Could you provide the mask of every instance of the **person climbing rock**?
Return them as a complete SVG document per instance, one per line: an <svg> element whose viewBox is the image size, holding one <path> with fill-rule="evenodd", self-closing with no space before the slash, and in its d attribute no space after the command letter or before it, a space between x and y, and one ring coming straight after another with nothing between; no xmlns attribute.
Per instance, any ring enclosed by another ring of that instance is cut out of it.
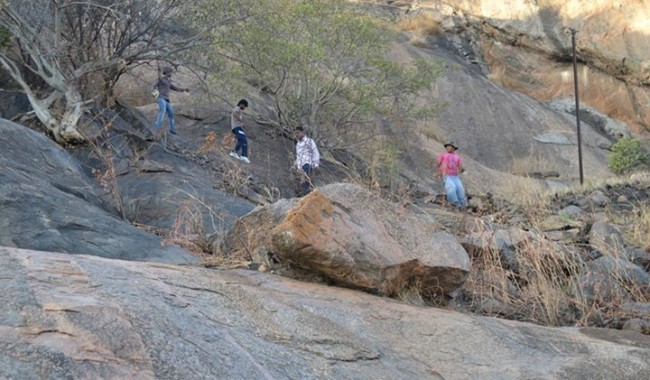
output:
<svg viewBox="0 0 650 380"><path fill-rule="evenodd" d="M248 156L248 148L247 137L243 129L244 124L243 121L243 112L248 106L248 101L244 99L240 99L236 107L234 107L231 113L231 130L237 140L235 147L229 154L230 156L245 162L246 163L250 163ZM239 153L241 150L241 156Z"/></svg>
<svg viewBox="0 0 650 380"><path fill-rule="evenodd" d="M185 92L189 92L189 88L180 88L173 84L171 78L173 70L171 67L166 67L162 69L162 74L152 86L152 93L159 107L159 112L155 124L157 131L160 132L164 120L165 112L168 117L169 133L176 135L174 115L173 107L169 99L170 90L172 91Z"/></svg>
<svg viewBox="0 0 650 380"><path fill-rule="evenodd" d="M462 156L461 158L456 152L458 148L454 141L450 141L444 144L446 151L437 157L437 167L444 181L444 185L446 194L447 201L457 207L462 208L467 206L465 195L465 191L461 180L459 174L464 172Z"/></svg>
<svg viewBox="0 0 650 380"><path fill-rule="evenodd" d="M297 141L296 148L296 159L294 165L296 169L300 172L302 191L301 196L307 195L313 188L312 175L314 171L318 169L320 162L320 154L314 140L306 136L304 128L298 127L296 130L296 137Z"/></svg>

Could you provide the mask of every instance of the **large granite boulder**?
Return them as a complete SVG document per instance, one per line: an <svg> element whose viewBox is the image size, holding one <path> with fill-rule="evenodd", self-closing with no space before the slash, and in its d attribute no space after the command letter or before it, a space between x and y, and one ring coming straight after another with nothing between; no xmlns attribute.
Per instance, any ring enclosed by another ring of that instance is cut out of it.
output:
<svg viewBox="0 0 650 380"><path fill-rule="evenodd" d="M267 254L274 255L281 261L326 277L337 284L383 294L394 295L409 288L415 288L425 296L439 296L458 288L467 277L470 269L470 259L455 237L443 231L438 223L431 217L425 214L417 214L402 207L382 200L362 187L350 184L334 184L317 189L304 198L281 202L255 210L238 221L227 237L224 250L235 256Z"/></svg>
<svg viewBox="0 0 650 380"><path fill-rule="evenodd" d="M198 267L128 262L81 255L69 255L0 247L0 377L12 379L327 379L496 379L500 380L521 379L645 379L650 377L650 338L634 332L602 329L550 328L531 324L463 314L439 309L418 307L345 289L307 283L253 271L214 271Z"/></svg>

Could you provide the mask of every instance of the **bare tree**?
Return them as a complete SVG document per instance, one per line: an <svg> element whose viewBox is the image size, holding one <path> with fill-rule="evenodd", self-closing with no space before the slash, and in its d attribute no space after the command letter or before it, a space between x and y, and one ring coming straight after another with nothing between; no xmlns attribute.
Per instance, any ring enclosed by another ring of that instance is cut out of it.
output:
<svg viewBox="0 0 650 380"><path fill-rule="evenodd" d="M26 94L38 119L59 143L84 139L78 128L79 121L89 102L105 105L111 97L114 85L122 74L134 65L163 57L171 59L177 54L200 45L207 30L228 21L228 14L224 13L198 30L183 22L192 11L192 3L184 0L87 0L83 1L67 0L5 0L5 5L0 8L0 29L6 30L11 37L6 46L0 48L0 67L4 68Z"/></svg>

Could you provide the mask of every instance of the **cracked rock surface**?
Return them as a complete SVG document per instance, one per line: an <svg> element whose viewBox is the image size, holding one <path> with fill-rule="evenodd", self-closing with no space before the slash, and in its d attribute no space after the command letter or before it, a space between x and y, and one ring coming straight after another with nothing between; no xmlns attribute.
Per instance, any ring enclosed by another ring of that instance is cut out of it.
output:
<svg viewBox="0 0 650 380"><path fill-rule="evenodd" d="M387 378L480 379L563 378L581 379L602 378L631 379L647 378L650 374L650 341L648 337L630 332L541 327L529 324L461 314L442 309L416 307L354 291L301 282L252 271L221 271L154 263L137 263L90 256L49 253L0 247L0 373L9 378L32 379L40 378L237 379Z"/></svg>

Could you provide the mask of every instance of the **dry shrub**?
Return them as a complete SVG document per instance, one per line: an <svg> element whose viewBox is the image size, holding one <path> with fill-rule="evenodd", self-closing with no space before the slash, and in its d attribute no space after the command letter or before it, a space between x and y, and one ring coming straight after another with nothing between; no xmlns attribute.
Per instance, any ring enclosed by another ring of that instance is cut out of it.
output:
<svg viewBox="0 0 650 380"><path fill-rule="evenodd" d="M415 35L411 35L410 38L409 43L413 46L421 48L425 48L429 46L429 42L427 40L426 36Z"/></svg>
<svg viewBox="0 0 650 380"><path fill-rule="evenodd" d="M470 276L465 285L465 290L468 294L472 308L487 314L500 315L508 318L524 320L544 325L556 326L571 324L576 317L572 311L574 302L569 292L572 277L580 271L582 264L579 259L564 251L555 243L541 239L531 239L524 242L516 251L512 262L505 263L501 254L497 249L486 248L474 259ZM490 231L485 229L479 233L491 235Z"/></svg>
<svg viewBox="0 0 650 380"><path fill-rule="evenodd" d="M282 196L280 189L274 186L268 186L264 184L260 184L256 189L259 194L265 199L267 204L271 204L276 202L280 200Z"/></svg>
<svg viewBox="0 0 650 380"><path fill-rule="evenodd" d="M526 240L519 245L507 262L497 248L484 247L473 259L472 270L464 288L465 295L471 309L480 313L552 326L573 325L618 327L628 318L620 307L627 302L650 303L650 284L641 284L628 273L626 253L622 247L612 247L600 248L604 255L618 260L613 262L613 268L604 273L598 271L588 272L586 265L579 253L579 246L574 250L568 249L565 245L547 240L533 233L533 238ZM648 206L635 213L639 219L636 224L640 230L636 233L647 237L650 224ZM590 279L589 288L583 295L583 289L577 281L587 273L596 273L596 280ZM547 209L541 209L537 219L534 214L527 217L534 222L531 231L540 230L535 224L536 219L541 220ZM481 234L492 236L490 229L483 224L474 229ZM489 247L496 247L493 241Z"/></svg>
<svg viewBox="0 0 650 380"><path fill-rule="evenodd" d="M432 297L426 298L428 297L423 296L421 286L418 284L414 284L414 285L404 288L397 292L394 296L403 302L413 305L422 306L430 304Z"/></svg>
<svg viewBox="0 0 650 380"><path fill-rule="evenodd" d="M647 248L645 249L650 249L650 205L646 203L647 204L642 204L630 215L634 215L634 219L631 224L632 226L632 240L636 242L641 246Z"/></svg>
<svg viewBox="0 0 650 380"><path fill-rule="evenodd" d="M100 185L106 193L111 195L113 201L115 206L120 213L121 218L126 220L126 216L124 210L124 205L117 175L115 168L115 162L114 151L119 151L119 149L111 145L110 141L107 137L112 129L112 119L108 120L97 120L88 122L96 122L103 123L101 128L102 138L105 142L101 143L96 139L87 138L94 155L100 160L104 170L97 168L92 168L91 171Z"/></svg>
<svg viewBox="0 0 650 380"><path fill-rule="evenodd" d="M621 323L629 318L626 312L621 309L621 305L632 302L645 303L650 303L650 284L641 285L631 277L621 263L627 262L619 259L607 274L602 274L602 281L593 281L593 294L584 294L576 289L574 302L581 318L575 323L585 326L596 325L600 327L620 327ZM607 252L609 256L616 258L624 258L624 253L613 250Z"/></svg>
<svg viewBox="0 0 650 380"><path fill-rule="evenodd" d="M199 255L212 254L213 252L212 245L207 237L204 224L203 207L199 204L188 202L184 202L178 209L174 225L169 233L164 240L165 243L174 244L181 246L191 252Z"/></svg>
<svg viewBox="0 0 650 380"><path fill-rule="evenodd" d="M239 194L245 187L249 186L251 180L251 176L244 171L240 166L235 165L223 171L223 185L226 190L231 192L234 194Z"/></svg>
<svg viewBox="0 0 650 380"><path fill-rule="evenodd" d="M202 265L209 268L230 269L250 269L253 263L253 262L246 260L236 259L230 258L225 255L211 255L211 256L204 258L202 262Z"/></svg>
<svg viewBox="0 0 650 380"><path fill-rule="evenodd" d="M443 29L439 21L435 20L430 13L421 12L413 16L408 16L403 18L391 27L401 32L405 32L410 35L410 39L409 43L414 46L421 47L426 47L429 45L427 41L427 36L442 34Z"/></svg>
<svg viewBox="0 0 650 380"><path fill-rule="evenodd" d="M236 137L231 133L227 133L229 134L224 135L221 142L221 150L227 152L231 150L235 145L236 141ZM215 134L215 138L216 140L216 136Z"/></svg>
<svg viewBox="0 0 650 380"><path fill-rule="evenodd" d="M541 324L555 326L570 324L574 321L575 315L574 311L575 300L571 292L571 284L582 269L583 264L580 258L564 250L556 243L544 240L526 242L517 254L517 262L519 266L518 281L522 288L521 298L526 308L526 315L529 320Z"/></svg>
<svg viewBox="0 0 650 380"><path fill-rule="evenodd" d="M172 228L166 235L163 242L167 244L175 244L180 246L197 255L220 255L220 244L226 233L226 224L223 215L216 210L210 205L196 195L184 192L188 199L181 204L177 211L176 219Z"/></svg>
<svg viewBox="0 0 650 380"><path fill-rule="evenodd" d="M200 153L217 152L219 149L217 145L217 137L215 132L213 131L212 131L208 133L202 146L198 149L198 153Z"/></svg>

